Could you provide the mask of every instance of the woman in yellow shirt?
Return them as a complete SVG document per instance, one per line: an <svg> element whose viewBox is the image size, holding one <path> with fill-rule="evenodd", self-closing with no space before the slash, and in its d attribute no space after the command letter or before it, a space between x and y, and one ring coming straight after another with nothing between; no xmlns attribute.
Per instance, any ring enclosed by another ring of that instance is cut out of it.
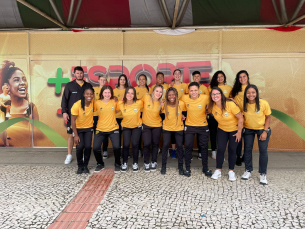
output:
<svg viewBox="0 0 305 229"><path fill-rule="evenodd" d="M226 98L229 98L229 96L232 90L232 88L231 86L226 84L226 76L224 72L222 71L219 71L215 72L211 80L210 84L208 88L208 92L210 95L211 89L211 88L215 87L219 87L222 91ZM216 143L217 136L217 132L218 124L213 115L210 112L207 117L209 129L210 131L210 138L212 153L212 158L215 159L216 159L216 155L217 141Z"/></svg>
<svg viewBox="0 0 305 229"><path fill-rule="evenodd" d="M161 174L166 174L166 169L168 150L170 141L173 134L177 144L178 158L178 164L179 174L183 176L183 133L184 125L182 120L184 116L182 115L182 111L185 111L185 105L183 101L178 101L178 93L175 88L171 87L166 92L164 105L161 112L165 114L165 118L163 121L163 137L162 160L162 165Z"/></svg>
<svg viewBox="0 0 305 229"><path fill-rule="evenodd" d="M135 88L133 87L128 87L125 92L123 101L119 101L117 104L117 110L122 112L123 119L121 125L122 125L123 141L123 163L121 167L121 172L126 172L128 167L128 158L131 138L132 136L133 165L132 167L134 172L138 172L139 168L138 167L139 145L139 141L141 136L142 126L142 120L140 117L140 111L143 107L143 103L141 100L137 100Z"/></svg>
<svg viewBox="0 0 305 229"><path fill-rule="evenodd" d="M238 143L241 139L241 135L243 126L243 117L239 108L234 102L226 98L220 88L214 87L211 92L210 98L209 109L215 118L218 123L217 138L217 146L216 169L211 178L213 179L217 179L221 176L221 172L224 159L224 154L228 143L228 153L229 173L228 173L230 181L235 181L236 177L234 171L235 164L236 160L236 150Z"/></svg>
<svg viewBox="0 0 305 229"><path fill-rule="evenodd" d="M129 86L128 83L127 77L125 74L121 74L118 79L118 83L116 87L113 91L115 99L118 99L115 101L121 101L125 93L126 88ZM119 126L120 142L120 147L122 144L121 145L122 132L122 128L121 123L123 118L122 113L121 111L120 111L116 113L116 120Z"/></svg>
<svg viewBox="0 0 305 229"><path fill-rule="evenodd" d="M158 149L160 138L162 127L162 120L160 116L160 111L163 104L162 98L163 92L163 87L160 85L155 86L151 95L144 95L142 99L143 103L143 115L142 119L143 123L142 128L143 146L144 156L144 171L146 172L155 171L157 166L157 161ZM152 144L152 153L151 164L150 161L150 147Z"/></svg>
<svg viewBox="0 0 305 229"><path fill-rule="evenodd" d="M141 74L138 79L139 84L140 85L135 87L137 99L142 99L143 96L147 94L149 94L149 88L147 84L147 76L145 74Z"/></svg>
<svg viewBox="0 0 305 229"><path fill-rule="evenodd" d="M270 120L271 110L268 102L262 99L259 99L259 93L258 88L254 85L248 85L245 90L243 111L244 115L244 137L245 153L244 151L245 170L246 170L242 177L243 180L248 180L251 176L251 172L253 171L252 160L252 155L253 145L255 136L256 134L258 139L259 153L259 162L260 184L266 185L268 184L266 176L267 171L268 157L267 149L271 133L270 126Z"/></svg>
<svg viewBox="0 0 305 229"><path fill-rule="evenodd" d="M175 69L173 73L174 78L172 83L171 84L172 87L176 88L176 89L178 93L178 99L180 99L186 92L188 85L185 83L181 82L181 70L179 69Z"/></svg>
<svg viewBox="0 0 305 229"><path fill-rule="evenodd" d="M95 101L95 107L98 112L99 116L94 139L93 144L93 151L97 162L97 166L94 172L99 172L104 169L104 165L103 158L101 154L101 145L105 138L110 138L112 143L115 159L115 173L120 172L120 168L121 164L120 159L120 143L119 126L116 120L115 113L116 115L116 103L114 99L113 93L113 89L108 84L102 87L99 100Z"/></svg>
<svg viewBox="0 0 305 229"><path fill-rule="evenodd" d="M192 155L193 145L193 140L196 133L198 138L199 146L199 152L202 156L202 165L203 167L202 172L207 176L211 176L212 174L211 170L208 169L208 149L209 133L208 124L206 118L206 108L209 102L209 97L203 94L199 94L199 85L196 81L189 84L189 95L183 95L180 100L182 100L185 104L187 112L187 117L185 123L185 127L184 131L185 135L185 161L186 171L184 171L184 176L191 177L191 172L190 167Z"/></svg>
<svg viewBox="0 0 305 229"><path fill-rule="evenodd" d="M103 86L106 85L107 81L107 77L104 75L98 75L99 79L98 80L99 86L93 87L94 91L94 100L98 100L100 97L100 92ZM105 138L103 144L103 158L107 158L108 157L108 153L107 150L109 142L108 143L108 138ZM93 125L94 130L94 134L95 132L98 120L98 111L96 111L95 110L93 119L94 127Z"/></svg>
<svg viewBox="0 0 305 229"><path fill-rule="evenodd" d="M91 148L93 128L93 122L94 102L93 100L94 92L93 88L86 88L81 99L72 105L71 112L72 115L71 120L72 128L74 136L74 142L76 145L76 154L78 167L77 174L89 173L88 166L89 161L91 153Z"/></svg>
<svg viewBox="0 0 305 229"><path fill-rule="evenodd" d="M242 70L237 73L233 87L232 91L231 92L230 97L232 97L239 107L241 111L243 111L244 93L246 87L250 84L249 79L249 75L247 71L243 70ZM237 160L236 159L236 164L237 166L241 166L244 158L242 156L242 140L241 140L238 145L236 152Z"/></svg>

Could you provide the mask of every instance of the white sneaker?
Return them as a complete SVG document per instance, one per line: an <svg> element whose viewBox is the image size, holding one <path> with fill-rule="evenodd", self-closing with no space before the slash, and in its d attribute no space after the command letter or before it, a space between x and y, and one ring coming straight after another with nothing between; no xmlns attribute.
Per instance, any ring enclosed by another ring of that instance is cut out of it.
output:
<svg viewBox="0 0 305 229"><path fill-rule="evenodd" d="M212 151L212 159L216 159L216 151Z"/></svg>
<svg viewBox="0 0 305 229"><path fill-rule="evenodd" d="M70 164L72 160L72 155L70 154L69 153L66 157L64 164Z"/></svg>
<svg viewBox="0 0 305 229"><path fill-rule="evenodd" d="M245 180L249 180L249 179L251 176L251 172L247 170L246 170L242 176L242 178L240 179Z"/></svg>
<svg viewBox="0 0 305 229"><path fill-rule="evenodd" d="M138 164L136 163L134 163L132 167L133 167L133 172L138 172L139 171Z"/></svg>
<svg viewBox="0 0 305 229"><path fill-rule="evenodd" d="M260 177L260 184L265 185L269 184L268 183L266 178L266 174L261 174Z"/></svg>
<svg viewBox="0 0 305 229"><path fill-rule="evenodd" d="M108 152L106 151L103 152L103 157L104 159L108 158Z"/></svg>
<svg viewBox="0 0 305 229"><path fill-rule="evenodd" d="M151 169L149 170L153 171L156 171L157 163L155 162L151 162Z"/></svg>
<svg viewBox="0 0 305 229"><path fill-rule="evenodd" d="M8 118L12 117L11 116L10 113L7 113L6 116Z"/></svg>
<svg viewBox="0 0 305 229"><path fill-rule="evenodd" d="M236 181L236 179L235 172L233 171L229 171L228 176L229 174L229 181Z"/></svg>
<svg viewBox="0 0 305 229"><path fill-rule="evenodd" d="M149 164L144 164L144 171L146 172L150 172L150 164L148 163Z"/></svg>
<svg viewBox="0 0 305 229"><path fill-rule="evenodd" d="M198 160L202 160L202 158L201 153L198 153Z"/></svg>
<svg viewBox="0 0 305 229"><path fill-rule="evenodd" d="M127 163L123 163L121 166L121 172L126 172L127 170L127 166L128 168Z"/></svg>
<svg viewBox="0 0 305 229"><path fill-rule="evenodd" d="M220 172L217 168L211 177L212 179L217 180L220 176L221 178L221 170Z"/></svg>

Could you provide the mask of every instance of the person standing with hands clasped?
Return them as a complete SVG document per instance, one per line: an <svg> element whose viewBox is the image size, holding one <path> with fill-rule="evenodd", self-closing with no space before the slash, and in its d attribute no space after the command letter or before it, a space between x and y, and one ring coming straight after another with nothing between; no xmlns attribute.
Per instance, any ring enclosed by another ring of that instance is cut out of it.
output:
<svg viewBox="0 0 305 229"><path fill-rule="evenodd" d="M258 139L259 153L259 162L260 184L264 185L268 184L266 176L267 171L268 157L267 149L271 133L270 126L271 109L267 101L259 99L259 95L258 88L254 85L249 84L245 90L243 110L245 123L244 134L244 140L245 150L244 154L245 170L246 170L241 179L244 180L248 180L251 176L251 172L253 171L252 160L252 155L253 145L255 136L256 134Z"/></svg>
<svg viewBox="0 0 305 229"><path fill-rule="evenodd" d="M94 102L93 103L94 90L91 88L87 88L84 92L83 97L72 106L71 110L72 118L71 116L72 127L74 135L74 142L76 145L76 154L78 167L77 174L89 173L88 166L89 161L91 153L91 148L93 129L93 122Z"/></svg>
<svg viewBox="0 0 305 229"><path fill-rule="evenodd" d="M211 91L210 99L209 108L214 117L218 123L217 138L217 148L216 165L216 169L211 178L217 180L221 175L222 166L223 164L225 151L228 143L229 179L231 181L235 181L236 177L234 171L235 164L236 160L236 149L238 144L241 139L241 135L243 126L243 117L239 108L234 102L226 98L222 91L219 87L214 87Z"/></svg>

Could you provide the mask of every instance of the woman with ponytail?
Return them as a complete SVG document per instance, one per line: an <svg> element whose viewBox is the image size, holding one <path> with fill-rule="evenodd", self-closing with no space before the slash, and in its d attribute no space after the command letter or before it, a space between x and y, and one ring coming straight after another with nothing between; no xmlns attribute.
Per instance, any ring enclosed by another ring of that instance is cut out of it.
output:
<svg viewBox="0 0 305 229"><path fill-rule="evenodd" d="M94 90L91 88L87 88L84 92L82 98L73 105L71 109L71 113L72 117L71 118L72 128L74 135L74 142L76 145L76 154L78 167L77 174L89 173L88 166L89 161L91 153L91 148L93 129L93 112L95 111L94 106L93 98L94 94Z"/></svg>

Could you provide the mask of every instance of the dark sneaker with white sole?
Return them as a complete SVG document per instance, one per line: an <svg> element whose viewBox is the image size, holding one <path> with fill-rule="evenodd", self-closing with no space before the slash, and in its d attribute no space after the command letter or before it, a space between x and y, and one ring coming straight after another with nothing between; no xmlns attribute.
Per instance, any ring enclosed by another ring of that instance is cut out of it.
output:
<svg viewBox="0 0 305 229"><path fill-rule="evenodd" d="M99 172L104 169L104 165L98 164L94 172L96 173Z"/></svg>

